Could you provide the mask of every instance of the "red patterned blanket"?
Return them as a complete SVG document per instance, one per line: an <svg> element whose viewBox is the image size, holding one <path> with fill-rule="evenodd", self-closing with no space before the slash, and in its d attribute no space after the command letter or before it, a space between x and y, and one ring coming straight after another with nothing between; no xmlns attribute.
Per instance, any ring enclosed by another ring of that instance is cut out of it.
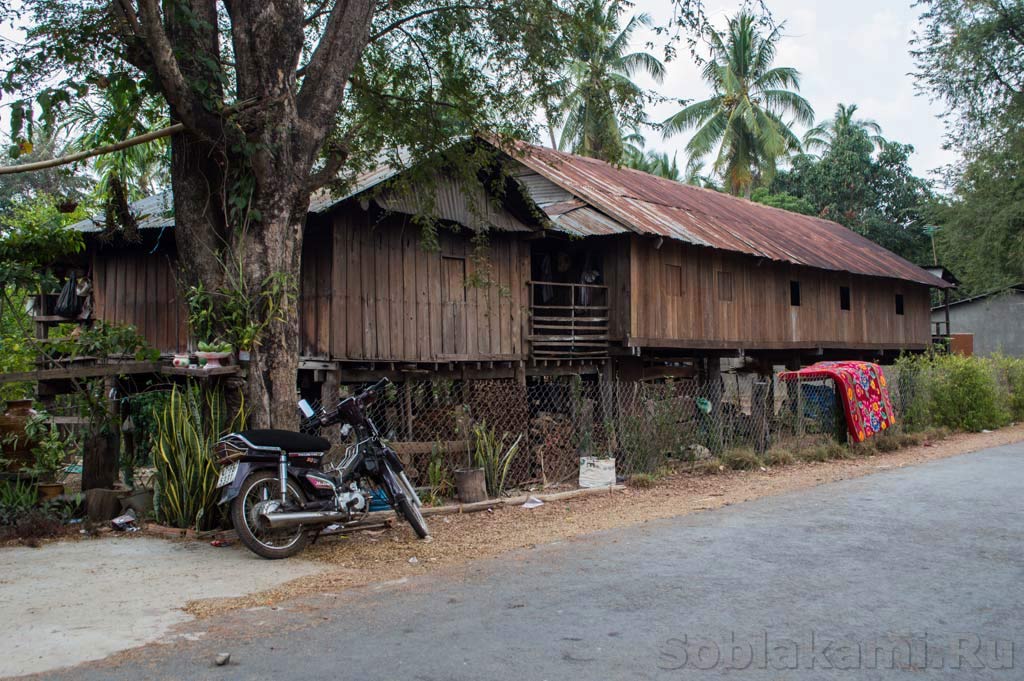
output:
<svg viewBox="0 0 1024 681"><path fill-rule="evenodd" d="M884 431L896 423L884 373L881 367L873 363L856 361L839 362L820 362L797 371L781 372L780 379L784 381L824 379L829 378L835 382L841 395L847 428L853 439L859 442Z"/></svg>

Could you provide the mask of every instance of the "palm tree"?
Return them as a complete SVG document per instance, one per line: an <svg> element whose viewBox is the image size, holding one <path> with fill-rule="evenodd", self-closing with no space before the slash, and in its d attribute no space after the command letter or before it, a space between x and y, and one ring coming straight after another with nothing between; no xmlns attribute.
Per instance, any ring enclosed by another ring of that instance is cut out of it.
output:
<svg viewBox="0 0 1024 681"><path fill-rule="evenodd" d="M882 134L882 128L876 121L869 119L861 119L853 117L858 109L857 104L845 105L840 102L832 119L821 122L806 132L803 138L803 146L805 150L810 151L818 150L825 151L831 148L837 137L844 132L851 130L859 130L863 132L876 148L881 149L886 141Z"/></svg>
<svg viewBox="0 0 1024 681"><path fill-rule="evenodd" d="M646 73L660 84L664 76L664 65L647 51L629 52L631 38L638 28L652 24L648 14L639 14L632 17L620 31L620 21L623 5L617 0L589 0L581 13L574 17L568 30L570 60L566 67L565 74L555 89L566 93L557 108L563 125L558 148L616 163L623 159L624 131L635 131L646 120L642 111L646 92L632 80L637 74Z"/></svg>
<svg viewBox="0 0 1024 681"><path fill-rule="evenodd" d="M75 150L86 150L164 127L169 124L167 114L156 99L130 79L114 78L96 99L81 99L75 103L64 123L76 136L71 145ZM166 139L159 139L98 157L93 166L100 179L98 191L102 194L123 191L129 201L151 195L167 184L169 167L168 144Z"/></svg>
<svg viewBox="0 0 1024 681"><path fill-rule="evenodd" d="M663 133L666 138L692 128L697 130L686 146L692 164L699 164L718 147L713 165L714 171L722 175L730 193L749 195L754 184L769 182L774 175L778 158L801 147L800 141L782 117L788 115L804 125L813 125L814 113L810 104L798 94L800 73L792 67L772 67L782 24L763 36L758 30L755 16L743 10L729 22L727 35L711 30L711 58L704 67L702 77L713 89L713 97L689 105L664 122Z"/></svg>
<svg viewBox="0 0 1024 681"><path fill-rule="evenodd" d="M652 175L679 182L683 181L683 175L678 166L675 154L671 157L665 152L648 151L644 153L630 153L626 155L625 165L630 168L642 171Z"/></svg>

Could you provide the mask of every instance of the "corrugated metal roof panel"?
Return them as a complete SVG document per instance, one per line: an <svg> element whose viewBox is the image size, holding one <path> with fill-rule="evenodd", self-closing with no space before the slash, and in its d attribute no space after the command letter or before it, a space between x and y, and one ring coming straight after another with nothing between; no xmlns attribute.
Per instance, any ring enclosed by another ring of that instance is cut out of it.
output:
<svg viewBox="0 0 1024 681"><path fill-rule="evenodd" d="M947 287L947 283L862 236L834 222L758 204L729 195L676 182L630 169L616 167L599 160L577 156L519 142L510 151L517 161L529 167L623 226L638 233L659 235L699 245L822 269L844 271L863 275L903 279L937 287ZM588 221L574 223L574 228L586 230Z"/></svg>
<svg viewBox="0 0 1024 681"><path fill-rule="evenodd" d="M131 203L130 208L137 221L139 229L160 229L174 226L172 192L169 190ZM105 221L103 215L97 215L72 224L70 229L85 233L96 233L105 230Z"/></svg>
<svg viewBox="0 0 1024 681"><path fill-rule="evenodd" d="M588 206L584 206L551 217L553 229L582 237L629 233L628 229L616 221Z"/></svg>

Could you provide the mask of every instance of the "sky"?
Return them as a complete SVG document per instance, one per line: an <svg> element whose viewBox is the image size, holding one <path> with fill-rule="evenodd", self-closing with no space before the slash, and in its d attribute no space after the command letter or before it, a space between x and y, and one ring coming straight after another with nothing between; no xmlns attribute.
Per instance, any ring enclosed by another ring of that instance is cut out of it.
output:
<svg viewBox="0 0 1024 681"><path fill-rule="evenodd" d="M873 119L881 125L886 138L914 145L916 153L910 159L916 175L931 177L930 172L957 159L955 153L942 148L943 139L942 106L915 92L909 44L916 26L918 12L908 0L764 0L775 22L786 22L777 51L776 65L794 67L802 73L801 93L814 107L818 121L831 117L838 103L857 104L860 117ZM667 74L662 86L641 78L640 82L667 97L700 100L710 95L684 43L680 45L678 57L667 65ZM659 132L653 131L647 133L648 148L675 153L683 166L688 133L662 142ZM672 0L637 0L633 12L648 12L656 24L666 24L671 12ZM734 1L706 0L708 16L717 27L724 27L727 17L735 13L743 3ZM650 109L651 120L663 121L680 108L677 104L668 101ZM635 42L638 49L646 39L658 43L659 38L651 33ZM658 46L653 53L660 58L664 54Z"/></svg>

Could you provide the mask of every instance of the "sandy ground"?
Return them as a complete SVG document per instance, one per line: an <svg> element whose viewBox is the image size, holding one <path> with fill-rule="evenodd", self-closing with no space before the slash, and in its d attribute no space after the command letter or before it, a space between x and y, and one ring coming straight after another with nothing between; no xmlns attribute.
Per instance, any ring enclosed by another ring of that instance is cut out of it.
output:
<svg viewBox="0 0 1024 681"><path fill-rule="evenodd" d="M21 547L0 549L0 676L28 674L106 657L113 653L163 638L175 626L192 618L180 608L190 599L236 597L317 572L320 567L304 559L274 562L261 560L242 548L216 548L200 543L173 542L149 537L130 536L92 540L53 542L38 548Z"/></svg>
<svg viewBox="0 0 1024 681"><path fill-rule="evenodd" d="M419 542L404 522L392 529L328 538L309 548L302 557L320 563L324 571L314 579L297 580L263 592L235 598L208 599L190 603L185 609L200 618L232 609L273 605L287 598L395 580L436 570L461 566L474 559L492 557L509 551L572 538L578 535L716 508L761 497L785 493L833 481L847 479L1024 440L1024 423L989 433L956 434L940 442L929 443L888 454L819 463L801 463L758 471L730 471L717 475L674 474L648 490L634 488L545 505L534 509L511 507L476 513L427 518L433 541Z"/></svg>

